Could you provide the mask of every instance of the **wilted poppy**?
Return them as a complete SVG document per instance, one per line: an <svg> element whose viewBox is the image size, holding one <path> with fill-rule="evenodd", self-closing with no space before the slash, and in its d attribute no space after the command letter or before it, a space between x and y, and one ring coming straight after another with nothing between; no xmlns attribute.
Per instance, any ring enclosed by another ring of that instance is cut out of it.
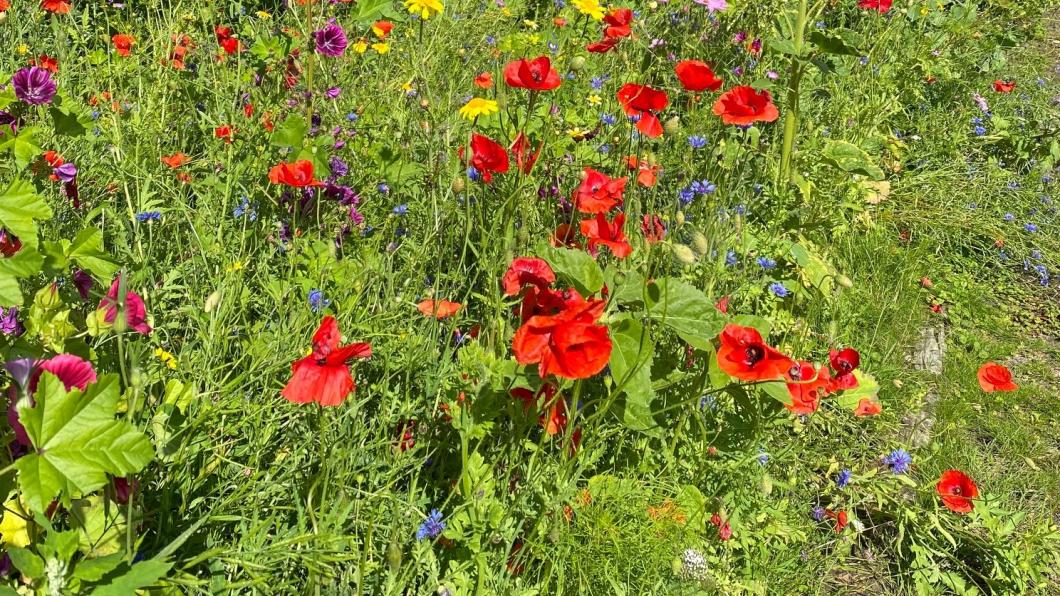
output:
<svg viewBox="0 0 1060 596"><path fill-rule="evenodd" d="M475 85L480 88L487 89L491 88L493 86L493 82L492 73L488 72L483 72L475 77L474 82Z"/></svg>
<svg viewBox="0 0 1060 596"><path fill-rule="evenodd" d="M131 36L126 34L117 34L112 37L112 42L118 54L123 57L127 57L131 55L131 46L135 43L135 39Z"/></svg>
<svg viewBox="0 0 1060 596"><path fill-rule="evenodd" d="M722 80L717 78L714 72L706 63L696 60L684 60L677 63L675 67L675 72L685 90L692 91L702 91L706 90L715 91L719 90L723 84Z"/></svg>
<svg viewBox="0 0 1060 596"><path fill-rule="evenodd" d="M797 415L808 415L813 413L817 410L820 398L826 394L829 381L829 373L827 367L822 366L819 371L811 362L799 361L787 372L786 385L792 401L784 405L787 409Z"/></svg>
<svg viewBox="0 0 1060 596"><path fill-rule="evenodd" d="M146 323L146 308L142 298L136 293L127 289L124 300L123 308L125 315L127 327L144 335L149 335L153 329ZM97 309L106 309L104 315L104 322L112 324L117 318L119 303L118 294L122 279L119 275L113 282L107 294L99 304Z"/></svg>
<svg viewBox="0 0 1060 596"><path fill-rule="evenodd" d="M774 122L779 116L779 111L773 103L768 90L757 91L749 86L740 86L729 90L718 99L713 108L714 114L720 116L725 124L740 125L749 125L759 121L768 122Z"/></svg>
<svg viewBox="0 0 1060 596"><path fill-rule="evenodd" d="M1002 365L990 362L981 366L978 371L977 375L979 383L984 392L990 393L999 391L1004 392L1014 391L1019 388L1012 380L1012 375L1008 368Z"/></svg>
<svg viewBox="0 0 1060 596"><path fill-rule="evenodd" d="M534 257L516 257L512 262L501 280L505 297L516 296L527 285L532 285L542 289L546 288L557 280L554 272L547 262L542 259Z"/></svg>
<svg viewBox="0 0 1060 596"><path fill-rule="evenodd" d="M519 132L509 149L510 152L515 159L517 170L525 175L531 172L540 154L545 141L540 141L535 149L531 152L532 143L524 133Z"/></svg>
<svg viewBox="0 0 1060 596"><path fill-rule="evenodd" d="M627 116L639 117L636 126L639 131L649 137L654 138L660 136L663 132L663 128L656 114L666 108L668 104L668 95L663 91L647 86L631 83L627 83L620 88L616 95L617 99L622 105Z"/></svg>
<svg viewBox="0 0 1060 596"><path fill-rule="evenodd" d="M606 53L618 45L621 39L617 37L605 37L604 39L591 43L586 46L586 51L593 53Z"/></svg>
<svg viewBox="0 0 1060 596"><path fill-rule="evenodd" d="M551 62L547 55L532 59L522 59L508 63L504 69L505 82L511 87L528 89L534 91L546 91L555 89L562 83L557 70L551 66Z"/></svg>
<svg viewBox="0 0 1060 596"><path fill-rule="evenodd" d="M271 168L268 175L270 182L274 184L281 184L294 187L321 186L324 184L314 178L314 164L309 160L299 160L293 163L281 163Z"/></svg>
<svg viewBox="0 0 1060 596"><path fill-rule="evenodd" d="M862 417L879 415L882 411L882 404L878 401L865 398L861 398L854 412L855 416Z"/></svg>
<svg viewBox="0 0 1060 596"><path fill-rule="evenodd" d="M429 299L420 302L417 306L418 311L426 316L441 319L447 318L456 314L463 306L459 303L443 300L433 300Z"/></svg>
<svg viewBox="0 0 1060 596"><path fill-rule="evenodd" d="M371 356L371 346L367 343L357 343L340 347L340 334L337 322L332 316L328 315L323 320L313 336L312 354L292 363L292 377L281 393L284 398L295 403L317 403L323 406L338 406L356 387L349 369L349 361L355 358L367 358Z"/></svg>
<svg viewBox="0 0 1060 596"><path fill-rule="evenodd" d="M662 220L658 215L650 214L644 214L642 219L641 230L646 241L650 244L654 244L663 240L666 235L666 228Z"/></svg>
<svg viewBox="0 0 1060 596"><path fill-rule="evenodd" d="M178 168L190 162L190 158L181 152L177 152L168 156L162 156L160 161L171 168Z"/></svg>
<svg viewBox="0 0 1060 596"><path fill-rule="evenodd" d="M493 140L478 133L473 133L470 144L472 156L471 164L480 174L484 183L490 183L493 173L506 173L509 169L509 158L505 149Z"/></svg>
<svg viewBox="0 0 1060 596"><path fill-rule="evenodd" d="M605 174L589 167L585 167L582 182L575 190L572 198L575 206L580 212L587 214L596 214L605 213L622 203L627 177L611 178Z"/></svg>
<svg viewBox="0 0 1060 596"><path fill-rule="evenodd" d="M974 481L964 473L958 470L951 469L943 472L936 485L936 490L944 505L949 509L957 513L968 513L974 509L973 499L978 497L978 488Z"/></svg>
<svg viewBox="0 0 1060 596"><path fill-rule="evenodd" d="M893 0L860 0L858 7L863 9L876 11L882 14L887 13L891 8L893 4Z"/></svg>
<svg viewBox="0 0 1060 596"><path fill-rule="evenodd" d="M41 8L46 11L55 14L68 14L71 8L71 4L70 0L41 0Z"/></svg>
<svg viewBox="0 0 1060 596"><path fill-rule="evenodd" d="M727 374L740 380L756 382L782 379L795 363L794 361L777 350L765 344L759 332L752 327L746 327L727 323L719 337L720 343L717 354L717 361L720 369Z"/></svg>
<svg viewBox="0 0 1060 596"><path fill-rule="evenodd" d="M1016 85L1016 81L1009 81L995 80L993 84L994 90L999 93L1011 93L1015 89Z"/></svg>
<svg viewBox="0 0 1060 596"><path fill-rule="evenodd" d="M618 213L612 222L608 222L604 214L600 212L594 219L582 220L580 224L580 231L588 240L589 251L596 255L598 245L606 246L616 258L622 259L631 254L632 248L627 241L623 229L625 218L625 213Z"/></svg>
<svg viewBox="0 0 1060 596"><path fill-rule="evenodd" d="M557 248L564 247L574 249L581 249L582 247L576 236L577 229L568 223L560 223L557 227L549 239L550 245Z"/></svg>

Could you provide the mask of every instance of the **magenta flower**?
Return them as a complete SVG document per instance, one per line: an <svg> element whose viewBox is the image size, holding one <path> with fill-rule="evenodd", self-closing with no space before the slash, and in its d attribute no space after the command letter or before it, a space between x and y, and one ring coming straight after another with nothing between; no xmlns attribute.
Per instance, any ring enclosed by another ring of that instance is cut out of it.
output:
<svg viewBox="0 0 1060 596"><path fill-rule="evenodd" d="M344 52L348 44L348 40L342 27L334 23L329 23L324 28L314 32L317 52L327 56L334 57L341 56Z"/></svg>
<svg viewBox="0 0 1060 596"><path fill-rule="evenodd" d="M146 323L146 308L142 298L134 292L128 290L125 296L124 305L127 327L145 335L149 335L153 329ZM121 279L119 275L114 281L107 294L98 306L99 310L105 308L104 321L111 324L116 320L118 308L118 295Z"/></svg>
<svg viewBox="0 0 1060 596"><path fill-rule="evenodd" d="M32 105L49 104L56 93L57 87L51 77L51 73L46 69L34 66L30 66L21 69L15 73L11 81L17 98L26 103Z"/></svg>

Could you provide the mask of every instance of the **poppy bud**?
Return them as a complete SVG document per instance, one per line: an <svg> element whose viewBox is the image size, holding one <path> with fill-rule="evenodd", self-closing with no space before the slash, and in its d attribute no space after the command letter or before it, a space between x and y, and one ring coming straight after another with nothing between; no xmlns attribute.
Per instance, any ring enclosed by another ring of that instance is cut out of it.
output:
<svg viewBox="0 0 1060 596"><path fill-rule="evenodd" d="M664 131L668 134L675 134L680 131L681 125L680 119L678 116L674 116L666 121L664 124Z"/></svg>
<svg viewBox="0 0 1060 596"><path fill-rule="evenodd" d="M768 496L772 493L773 487L773 483L771 477L767 474L762 476L760 483L760 489L764 495Z"/></svg>
<svg viewBox="0 0 1060 596"><path fill-rule="evenodd" d="M709 244L708 240L704 234L698 230L693 234L692 239L693 247L700 256L706 255L709 251Z"/></svg>
<svg viewBox="0 0 1060 596"><path fill-rule="evenodd" d="M575 72L580 71L585 67L586 61L584 57L580 56L576 56L571 60L570 65L570 69Z"/></svg>
<svg viewBox="0 0 1060 596"><path fill-rule="evenodd" d="M836 279L839 285L845 288L849 289L853 287L853 283L851 279L845 275L839 274Z"/></svg>
<svg viewBox="0 0 1060 596"><path fill-rule="evenodd" d="M464 177L459 177L454 179L451 186L452 191L456 193L462 193L466 188L466 183Z"/></svg>
<svg viewBox="0 0 1060 596"><path fill-rule="evenodd" d="M677 226L682 226L685 222L685 216L683 211L678 211L675 216L675 222Z"/></svg>
<svg viewBox="0 0 1060 596"><path fill-rule="evenodd" d="M675 257L679 262L690 265L695 263L697 259L696 255L693 253L692 249L685 245L681 244L673 244L672 249Z"/></svg>
<svg viewBox="0 0 1060 596"><path fill-rule="evenodd" d="M578 175L580 181L584 182L587 179L589 171L587 169L583 169Z"/></svg>
<svg viewBox="0 0 1060 596"><path fill-rule="evenodd" d="M387 561L391 571L395 572L401 567L402 561L402 551L396 539L396 533L395 535L395 539L391 540L388 546L387 553Z"/></svg>

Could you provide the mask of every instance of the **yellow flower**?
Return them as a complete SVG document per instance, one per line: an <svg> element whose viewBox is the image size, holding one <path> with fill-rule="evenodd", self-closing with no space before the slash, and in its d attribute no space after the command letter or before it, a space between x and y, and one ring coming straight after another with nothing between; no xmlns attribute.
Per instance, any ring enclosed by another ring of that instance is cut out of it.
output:
<svg viewBox="0 0 1060 596"><path fill-rule="evenodd" d="M169 368L174 370L178 368L178 363L175 357L167 351L159 347L155 349L154 354L163 364Z"/></svg>
<svg viewBox="0 0 1060 596"><path fill-rule="evenodd" d="M353 44L352 49L357 53L362 54L366 52L368 44L362 39Z"/></svg>
<svg viewBox="0 0 1060 596"><path fill-rule="evenodd" d="M260 19L266 20L271 19L272 14L268 12L263 10L260 10L256 12L256 14Z"/></svg>
<svg viewBox="0 0 1060 596"><path fill-rule="evenodd" d="M4 503L3 517L0 521L0 538L4 544L17 547L27 547L31 542L28 530L28 515L23 508L18 498L13 498Z"/></svg>
<svg viewBox="0 0 1060 596"><path fill-rule="evenodd" d="M598 0L574 0L572 3L575 8L581 13L589 16L593 19L599 21L603 19L604 15L603 9Z"/></svg>
<svg viewBox="0 0 1060 596"><path fill-rule="evenodd" d="M230 272L238 271L243 269L245 265L243 261L236 261L229 265L227 269Z"/></svg>
<svg viewBox="0 0 1060 596"><path fill-rule="evenodd" d="M602 99L599 95L594 93L595 94L590 94L587 98L588 104L595 106L600 105Z"/></svg>
<svg viewBox="0 0 1060 596"><path fill-rule="evenodd" d="M538 30L539 26L536 22L532 20L527 19L523 21L523 26L529 29L534 31Z"/></svg>
<svg viewBox="0 0 1060 596"><path fill-rule="evenodd" d="M404 93L407 94L415 91L415 89L411 82L407 82L403 84L401 88Z"/></svg>
<svg viewBox="0 0 1060 596"><path fill-rule="evenodd" d="M587 129L583 129L577 126L567 130L567 134L573 139L579 139L589 134L591 131Z"/></svg>
<svg viewBox="0 0 1060 596"><path fill-rule="evenodd" d="M17 50L20 55L24 55L24 54L28 53L29 49L28 45L24 43L23 43L18 46Z"/></svg>
<svg viewBox="0 0 1060 596"><path fill-rule="evenodd" d="M419 14L420 18L425 20L429 19L432 13L437 14L442 13L444 6L440 0L405 0L404 5L411 14Z"/></svg>
<svg viewBox="0 0 1060 596"><path fill-rule="evenodd" d="M385 43L375 43L371 46L377 53L382 54L387 54L390 50L389 44Z"/></svg>
<svg viewBox="0 0 1060 596"><path fill-rule="evenodd" d="M462 116L470 121L480 116L486 116L499 112L499 107L497 101L474 97L458 110Z"/></svg>

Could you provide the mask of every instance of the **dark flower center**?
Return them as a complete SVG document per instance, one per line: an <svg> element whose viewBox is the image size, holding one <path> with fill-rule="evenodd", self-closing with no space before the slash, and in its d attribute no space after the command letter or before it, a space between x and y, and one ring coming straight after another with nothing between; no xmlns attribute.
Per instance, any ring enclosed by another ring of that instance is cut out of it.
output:
<svg viewBox="0 0 1060 596"><path fill-rule="evenodd" d="M958 496L962 494L962 490L960 486L956 486L951 489L952 494L953 494Z"/></svg>
<svg viewBox="0 0 1060 596"><path fill-rule="evenodd" d="M752 345L745 348L745 352L746 364L751 367L754 367L758 363L764 359L765 353L761 346L756 345Z"/></svg>

